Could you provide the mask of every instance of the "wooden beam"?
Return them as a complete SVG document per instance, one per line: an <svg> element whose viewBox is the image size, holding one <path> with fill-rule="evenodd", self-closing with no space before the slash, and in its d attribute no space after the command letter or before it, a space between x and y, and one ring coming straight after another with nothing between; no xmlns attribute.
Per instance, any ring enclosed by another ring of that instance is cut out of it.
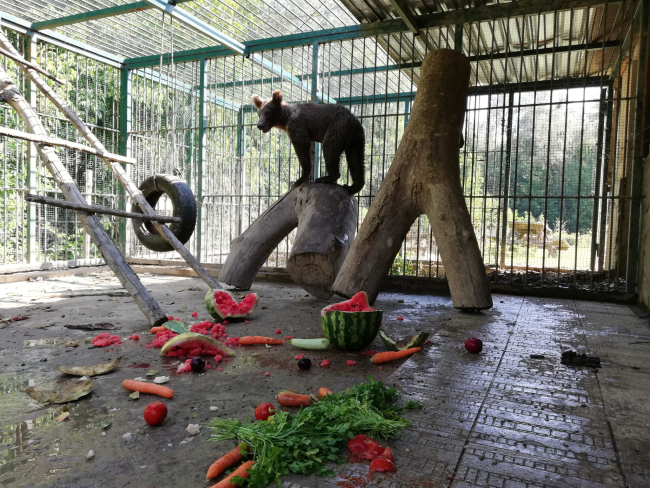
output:
<svg viewBox="0 0 650 488"><path fill-rule="evenodd" d="M30 29L38 31L46 29L52 29L66 25L70 25L78 23L130 13L141 11L153 8L154 7L144 1L139 1L134 3L105 8L66 16L48 20L33 23ZM178 4L188 2L193 0L176 0L175 3Z"/></svg>
<svg viewBox="0 0 650 488"><path fill-rule="evenodd" d="M100 151L92 147L70 141L52 137L38 135L4 127L0 127L0 136L10 137L35 143L39 143L46 146L51 146L64 147L70 149L77 150L114 161L132 165L136 163L135 159L107 152Z"/></svg>
<svg viewBox="0 0 650 488"><path fill-rule="evenodd" d="M428 39L426 32L422 33L417 26L417 15L412 10L408 1L406 0L389 0L390 4L398 14L408 29L413 33L421 40L428 50L436 49Z"/></svg>
<svg viewBox="0 0 650 488"><path fill-rule="evenodd" d="M26 201L31 202L44 204L73 210L90 214L103 214L150 221L155 221L165 223L181 223L181 217L176 217L153 215L145 215L141 213L125 211L108 207L93 205L80 204L63 200L27 193L24 197Z"/></svg>
<svg viewBox="0 0 650 488"><path fill-rule="evenodd" d="M190 28L214 40L221 45L226 47L238 54L242 55L246 54L246 46L193 15L193 14L177 7L173 4L166 0L144 0L148 4L171 15L171 17Z"/></svg>

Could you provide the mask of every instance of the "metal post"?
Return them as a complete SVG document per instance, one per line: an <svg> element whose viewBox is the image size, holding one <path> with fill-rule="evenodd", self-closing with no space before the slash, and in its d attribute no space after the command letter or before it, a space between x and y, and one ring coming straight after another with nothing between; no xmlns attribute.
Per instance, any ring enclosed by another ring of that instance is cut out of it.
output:
<svg viewBox="0 0 650 488"><path fill-rule="evenodd" d="M508 221L509 199L510 172L511 168L511 156L512 134L513 111L514 101L514 91L510 91L509 95L508 118L506 131L506 152L505 157L504 194L503 213L501 227L501 244L499 265L501 268L505 268L505 264L507 241L508 229L509 225Z"/></svg>
<svg viewBox="0 0 650 488"><path fill-rule="evenodd" d="M600 183L603 171L603 146L605 134L605 120L607 109L607 104L606 100L607 94L607 88L601 88L601 98L599 108L599 115L596 164L596 171L594 188L595 192L594 199L592 227L592 239L590 269L593 272L596 268L596 255L601 252L598 248L598 236L600 217L599 219L600 197L600 193L601 187Z"/></svg>
<svg viewBox="0 0 650 488"><path fill-rule="evenodd" d="M635 121L633 134L634 142L631 181L631 193L628 247L626 273L626 293L631 294L636 293L639 261L641 202L643 162L643 115L644 79L647 57L648 15L649 7L645 2L641 2L639 37L639 54L636 85Z"/></svg>
<svg viewBox="0 0 650 488"><path fill-rule="evenodd" d="M405 116L404 119L404 128L405 130L408 122L410 111L411 101L409 100L405 100L404 105Z"/></svg>
<svg viewBox="0 0 650 488"><path fill-rule="evenodd" d="M455 25L454 34L454 50L456 50L462 52L463 48L462 44L463 38L463 24L457 24Z"/></svg>
<svg viewBox="0 0 650 488"><path fill-rule="evenodd" d="M93 204L92 200L92 196L93 182L94 175L92 170L86 169L85 174L85 186L83 195L86 201L89 205ZM82 255L83 259L89 259L90 255L90 245L92 241L87 233L84 232L82 238Z"/></svg>
<svg viewBox="0 0 650 488"><path fill-rule="evenodd" d="M237 212L237 235L241 235L243 231L244 209L245 168L246 144L246 128L244 124L245 120L245 116L243 108L238 109L237 126L237 143L236 154L238 167L237 174L237 189L238 193Z"/></svg>
<svg viewBox="0 0 650 488"><path fill-rule="evenodd" d="M37 254L37 207L35 203L31 202L27 204L27 260L29 264L37 263ZM30 193L36 194L38 189L38 154L34 143L28 143L28 153L27 151L28 162L27 185ZM25 97L28 103L36 109L37 101L37 87L27 77L26 82L27 83ZM36 61L37 55L37 44L36 35L31 35L28 39L27 49L24 57L29 61Z"/></svg>
<svg viewBox="0 0 650 488"><path fill-rule="evenodd" d="M120 85L119 126L119 154L124 156L131 157L132 148L130 134L132 127L132 71L126 68L121 70ZM128 226L128 219L119 219L118 224L119 247L121 252L124 256L128 256L129 250L129 239L127 238ZM125 189L123 185L119 185L119 208L125 211L127 206ZM129 173L130 170L126 164L121 164L122 168Z"/></svg>
<svg viewBox="0 0 650 488"><path fill-rule="evenodd" d="M203 225L202 218L203 192L203 165L205 146L205 130L206 124L205 115L205 79L207 62L205 58L201 58L199 62L200 77L199 78L199 87L198 142L197 165L197 193L196 197L197 203L196 251L197 255L197 260L201 263L202 255L202 229Z"/></svg>
<svg viewBox="0 0 650 488"><path fill-rule="evenodd" d="M319 59L319 45L317 42L312 44L312 62L311 85L311 101L314 103L319 103L318 95L319 89L319 79L318 75ZM320 177L320 157L321 143L315 143L314 158L314 169L313 167L314 180Z"/></svg>
<svg viewBox="0 0 650 488"><path fill-rule="evenodd" d="M607 93L607 106L605 142L604 158L603 169L604 169L601 182L601 189L600 226L601 232L600 232L598 248L598 271L603 271L605 262L607 235L607 219L609 211L608 204L609 187L608 178L610 154L613 120L614 94L614 86L610 83Z"/></svg>

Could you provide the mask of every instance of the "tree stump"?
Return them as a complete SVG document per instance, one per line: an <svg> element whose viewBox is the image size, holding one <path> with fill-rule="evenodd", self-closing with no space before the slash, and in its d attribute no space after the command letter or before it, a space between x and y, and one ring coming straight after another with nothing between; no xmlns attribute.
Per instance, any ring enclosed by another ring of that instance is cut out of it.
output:
<svg viewBox="0 0 650 488"><path fill-rule="evenodd" d="M382 280L387 274L411 225L420 214L424 213L428 216L445 269L454 307L466 310L478 310L492 307L492 300L488 281L469 213L462 192L459 167L459 156L470 75L470 64L467 58L459 52L451 50L437 50L429 53L423 61L419 86L406 129L390 168L373 202L332 288L335 293L348 297L362 290L368 294L371 304L376 299Z"/></svg>
<svg viewBox="0 0 650 488"><path fill-rule="evenodd" d="M331 286L351 246L355 234L357 222L357 201L338 185L308 182L292 189L271 206L243 233L232 242L230 251L219 277L220 281L242 289L249 289L258 271L278 244L297 226L297 233L287 263L287 270L294 281L315 297L325 299L332 296Z"/></svg>

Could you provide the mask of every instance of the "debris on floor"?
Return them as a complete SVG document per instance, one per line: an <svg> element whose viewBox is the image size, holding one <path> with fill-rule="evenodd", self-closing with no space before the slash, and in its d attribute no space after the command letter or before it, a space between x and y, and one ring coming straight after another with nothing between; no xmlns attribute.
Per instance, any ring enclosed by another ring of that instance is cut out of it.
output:
<svg viewBox="0 0 650 488"><path fill-rule="evenodd" d="M584 353L580 354L575 351L569 350L563 352L561 358L561 363L565 365L572 366L581 366L595 368L601 368L600 358L593 356L589 356Z"/></svg>

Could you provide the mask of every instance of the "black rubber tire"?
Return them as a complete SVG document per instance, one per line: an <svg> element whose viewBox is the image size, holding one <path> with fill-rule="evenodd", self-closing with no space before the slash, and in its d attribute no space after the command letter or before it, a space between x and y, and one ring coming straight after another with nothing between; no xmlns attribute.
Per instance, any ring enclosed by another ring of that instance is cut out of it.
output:
<svg viewBox="0 0 650 488"><path fill-rule="evenodd" d="M140 184L139 188L150 205L154 208L163 194L167 195L173 206L173 216L181 218L181 223L166 224L183 245L189 240L195 228L197 213L196 201L190 187L179 178L173 175L160 174L149 177ZM173 247L160 236L151 221L145 221L138 219L132 219L134 232L141 244L152 251L161 252L173 251ZM141 213L141 209L134 203L131 211Z"/></svg>

